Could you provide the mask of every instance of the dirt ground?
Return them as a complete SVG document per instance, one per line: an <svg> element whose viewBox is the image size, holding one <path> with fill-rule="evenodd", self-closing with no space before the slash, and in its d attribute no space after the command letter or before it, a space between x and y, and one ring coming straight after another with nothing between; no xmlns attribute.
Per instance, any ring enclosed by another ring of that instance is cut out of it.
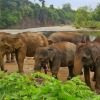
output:
<svg viewBox="0 0 100 100"><path fill-rule="evenodd" d="M33 67L34 69L34 61L32 57L26 57L24 61L24 72L28 74L34 72ZM68 68L66 67L61 67L59 71L58 76L59 80L61 80L63 82L67 81L68 73ZM4 60L5 70L6 68L8 73L15 72L19 71L18 70L18 69L16 61L11 63L6 63ZM95 89L94 86L95 86L95 82L91 81L93 90ZM84 80L84 76L82 74L81 78L83 82ZM90 81L92 79L93 75L92 71L91 73L91 77ZM49 71L48 69L48 74L51 75L50 69ZM42 72L43 72L43 71L42 70Z"/></svg>

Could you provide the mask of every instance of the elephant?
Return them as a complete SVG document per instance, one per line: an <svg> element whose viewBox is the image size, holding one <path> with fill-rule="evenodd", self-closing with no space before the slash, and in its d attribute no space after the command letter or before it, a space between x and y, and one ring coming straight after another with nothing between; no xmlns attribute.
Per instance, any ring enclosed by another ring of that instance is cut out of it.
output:
<svg viewBox="0 0 100 100"><path fill-rule="evenodd" d="M75 44L80 43L85 43L89 41L90 41L89 36L84 34L75 33L71 32L54 32L56 33L52 33L48 38L49 45L50 44L58 42L66 41L71 42Z"/></svg>
<svg viewBox="0 0 100 100"><path fill-rule="evenodd" d="M7 53L6 56L6 63L14 62L14 53ZM1 38L4 36L6 36L10 35L10 33L2 32L0 32L0 40L1 42Z"/></svg>
<svg viewBox="0 0 100 100"><path fill-rule="evenodd" d="M56 77L54 78L58 79L57 75L60 67L67 67L68 65L69 73L69 77L66 79L69 79L73 77L73 70L74 60L74 56L76 49L76 45L72 43L68 42L57 42L59 43L52 44L46 47L40 47L37 49L34 57L35 61L34 71L37 72L37 71L41 71L41 66L44 65L46 66L49 62L50 69L53 77Z"/></svg>
<svg viewBox="0 0 100 100"><path fill-rule="evenodd" d="M100 37L98 37L93 41L99 42L100 44Z"/></svg>
<svg viewBox="0 0 100 100"><path fill-rule="evenodd" d="M93 71L95 75L96 81L95 87L98 94L99 93L100 95L100 43L96 41L92 41L94 42L90 42L82 44L78 44L76 50L74 60L74 76L80 75L81 73L82 68L84 68L84 75L86 84L92 89L91 87L90 78L90 71Z"/></svg>
<svg viewBox="0 0 100 100"><path fill-rule="evenodd" d="M17 65L18 63L18 68L20 73L24 73L23 69L23 65L25 57L25 56L32 57L33 57L35 53L37 48L40 46L43 47L41 46L45 47L43 46L48 46L48 42L46 37L41 33L33 32L22 32L24 33L10 34L12 35L2 37L0 45L0 62L1 70L5 71L3 70L5 70L4 68L3 59L5 54L8 53L12 53L14 52L16 57Z"/></svg>

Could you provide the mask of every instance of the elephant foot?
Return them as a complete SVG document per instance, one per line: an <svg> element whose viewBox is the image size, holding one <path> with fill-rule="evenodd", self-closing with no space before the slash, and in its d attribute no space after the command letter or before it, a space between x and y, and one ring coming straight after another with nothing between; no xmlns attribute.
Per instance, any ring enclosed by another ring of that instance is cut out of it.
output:
<svg viewBox="0 0 100 100"><path fill-rule="evenodd" d="M13 60L11 60L11 62L16 62Z"/></svg>
<svg viewBox="0 0 100 100"><path fill-rule="evenodd" d="M6 72L7 72L7 70L7 69L3 71Z"/></svg>
<svg viewBox="0 0 100 100"><path fill-rule="evenodd" d="M92 81L96 81L96 79L93 75Z"/></svg>
<svg viewBox="0 0 100 100"><path fill-rule="evenodd" d="M51 75L56 79L57 79L59 78L55 75Z"/></svg>
<svg viewBox="0 0 100 100"><path fill-rule="evenodd" d="M69 76L67 79L68 80L70 80L72 77Z"/></svg>
<svg viewBox="0 0 100 100"><path fill-rule="evenodd" d="M19 73L22 75L24 74L24 71L20 71L22 72L18 71L16 72Z"/></svg>
<svg viewBox="0 0 100 100"><path fill-rule="evenodd" d="M4 69L2 69L1 67L1 71L7 72L7 69L2 68Z"/></svg>
<svg viewBox="0 0 100 100"><path fill-rule="evenodd" d="M100 94L100 90L98 89L96 89L96 93L99 94Z"/></svg>
<svg viewBox="0 0 100 100"><path fill-rule="evenodd" d="M7 69L1 71L4 71L5 74L7 71Z"/></svg>
<svg viewBox="0 0 100 100"><path fill-rule="evenodd" d="M11 61L6 61L6 63L11 63Z"/></svg>

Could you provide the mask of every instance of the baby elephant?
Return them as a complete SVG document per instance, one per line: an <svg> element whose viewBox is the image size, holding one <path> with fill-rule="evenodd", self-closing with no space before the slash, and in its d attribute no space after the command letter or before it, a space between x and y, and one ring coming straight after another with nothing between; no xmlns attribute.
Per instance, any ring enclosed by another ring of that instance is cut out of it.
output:
<svg viewBox="0 0 100 100"><path fill-rule="evenodd" d="M69 79L73 77L73 73L74 57L76 49L76 45L72 43L68 42L60 42L58 43L52 44L47 47L39 47L36 51L34 58L35 58L35 64L34 69L35 71L39 71L41 70L41 66L42 64L45 65L43 64L47 65L49 62L51 72L53 77L57 78L57 75L60 67L67 67L68 65L69 71L69 77L66 79Z"/></svg>

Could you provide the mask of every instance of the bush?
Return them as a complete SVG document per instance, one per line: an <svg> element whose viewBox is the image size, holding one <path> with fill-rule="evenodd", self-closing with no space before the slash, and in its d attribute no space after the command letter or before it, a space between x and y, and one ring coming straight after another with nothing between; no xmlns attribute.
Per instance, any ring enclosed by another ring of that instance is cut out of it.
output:
<svg viewBox="0 0 100 100"><path fill-rule="evenodd" d="M100 29L100 22L94 21L86 21L82 22L80 23L82 24L74 23L75 27L84 27L94 29Z"/></svg>
<svg viewBox="0 0 100 100"><path fill-rule="evenodd" d="M98 95L94 92L91 91L89 87L87 87L85 83L81 81L79 76L72 79L63 84L61 81L57 80L54 78L50 76L44 74L38 73L33 74L33 73L29 75L29 76L25 74L26 75L21 76L21 75L17 73L13 73L8 75L4 75L1 71L0 73L1 73L0 75L3 75L0 80L0 95L1 99L0 100L100 100L100 95ZM42 78L35 78L36 76L40 77Z"/></svg>

